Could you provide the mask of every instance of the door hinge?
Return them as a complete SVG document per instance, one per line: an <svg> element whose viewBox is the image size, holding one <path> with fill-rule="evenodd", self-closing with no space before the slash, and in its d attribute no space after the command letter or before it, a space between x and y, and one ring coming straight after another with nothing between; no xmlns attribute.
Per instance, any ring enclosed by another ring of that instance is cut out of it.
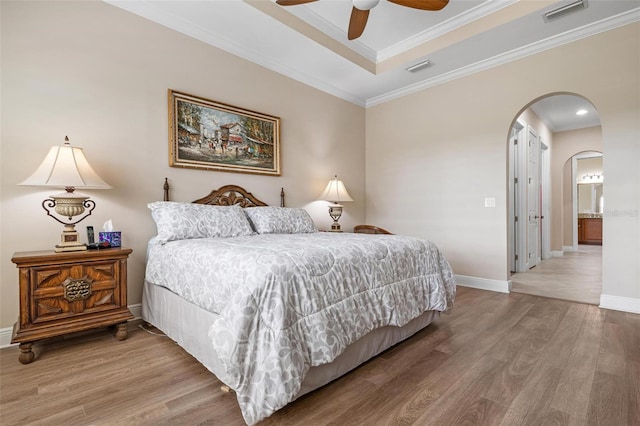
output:
<svg viewBox="0 0 640 426"><path fill-rule="evenodd" d="M515 258L516 261L519 260L519 257L516 253Z"/></svg>
<svg viewBox="0 0 640 426"><path fill-rule="evenodd" d="M515 216L515 217L514 221L517 222L518 222L518 216Z"/></svg>
<svg viewBox="0 0 640 426"><path fill-rule="evenodd" d="M514 141L514 145L517 145L518 143L518 139L515 139Z"/></svg>
<svg viewBox="0 0 640 426"><path fill-rule="evenodd" d="M518 178L515 178L514 181L515 184L519 183L518 182Z"/></svg>

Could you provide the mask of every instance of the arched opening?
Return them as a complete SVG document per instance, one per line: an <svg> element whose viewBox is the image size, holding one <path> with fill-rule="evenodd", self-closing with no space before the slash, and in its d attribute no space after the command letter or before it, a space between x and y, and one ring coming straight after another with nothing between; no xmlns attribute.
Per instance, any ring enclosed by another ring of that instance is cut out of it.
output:
<svg viewBox="0 0 640 426"><path fill-rule="evenodd" d="M508 140L508 214L509 218L508 247L512 291L595 304L599 304L602 282L602 253L600 248L586 247L581 252L578 240L578 224L583 224L583 218L593 215L592 232L599 219L601 231L602 202L591 201L580 209L578 204L580 189L585 199L588 191L594 190L594 197L601 196L602 187L578 186L578 178L602 176L602 132L596 108L584 97L571 93L552 93L534 100L520 110L512 122ZM578 164L597 157L601 160L599 172L592 167L587 171L579 171ZM586 268L587 263L597 263L597 268ZM588 283L590 288L582 288L581 283ZM587 281L581 272L589 273ZM589 242L596 244L596 238ZM580 265L582 259L586 264Z"/></svg>

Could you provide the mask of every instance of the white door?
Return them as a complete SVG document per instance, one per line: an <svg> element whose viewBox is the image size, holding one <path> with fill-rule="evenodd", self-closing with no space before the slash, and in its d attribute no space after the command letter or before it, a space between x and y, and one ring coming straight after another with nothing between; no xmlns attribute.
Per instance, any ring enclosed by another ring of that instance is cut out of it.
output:
<svg viewBox="0 0 640 426"><path fill-rule="evenodd" d="M527 262L528 268L532 268L540 262L541 256L540 199L541 190L540 185L540 165L539 161L540 155L540 146L538 138L533 129L529 128L528 141L527 191L527 209L528 219L527 242L528 251Z"/></svg>

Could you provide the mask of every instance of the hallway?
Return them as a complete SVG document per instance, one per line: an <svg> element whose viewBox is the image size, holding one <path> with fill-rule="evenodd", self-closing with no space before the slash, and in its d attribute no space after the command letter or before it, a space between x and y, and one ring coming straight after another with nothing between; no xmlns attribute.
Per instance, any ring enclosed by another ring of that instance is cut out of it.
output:
<svg viewBox="0 0 640 426"><path fill-rule="evenodd" d="M511 276L512 286L512 292L541 296L583 303L599 305L602 291L602 246L590 245L578 245L578 251L572 252L565 252L563 257L557 257L542 261L539 265L523 273L516 273Z"/></svg>

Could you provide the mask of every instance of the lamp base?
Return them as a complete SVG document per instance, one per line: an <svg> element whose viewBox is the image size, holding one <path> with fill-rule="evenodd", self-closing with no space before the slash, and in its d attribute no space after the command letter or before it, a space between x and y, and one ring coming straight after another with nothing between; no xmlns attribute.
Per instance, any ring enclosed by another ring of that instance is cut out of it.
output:
<svg viewBox="0 0 640 426"><path fill-rule="evenodd" d="M329 206L329 214L333 221L330 232L342 232L339 222L338 222L342 214L343 210L343 206L339 204L335 203Z"/></svg>
<svg viewBox="0 0 640 426"><path fill-rule="evenodd" d="M66 225L61 235L61 243L55 246L54 251L59 252L82 251L87 250L86 245L80 242L78 233L73 225Z"/></svg>
<svg viewBox="0 0 640 426"><path fill-rule="evenodd" d="M75 246L62 246L56 245L54 248L54 252L58 253L63 252L83 251L87 251L87 246L83 244Z"/></svg>
<svg viewBox="0 0 640 426"><path fill-rule="evenodd" d="M337 221L333 221L335 222L331 225L331 228L329 232L343 232L340 225Z"/></svg>

